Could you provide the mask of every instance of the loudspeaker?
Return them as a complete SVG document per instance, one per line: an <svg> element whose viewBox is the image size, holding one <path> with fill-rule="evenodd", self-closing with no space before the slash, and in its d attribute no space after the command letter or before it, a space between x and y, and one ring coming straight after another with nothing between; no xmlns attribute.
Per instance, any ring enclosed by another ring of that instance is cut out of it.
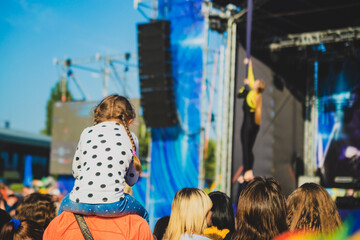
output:
<svg viewBox="0 0 360 240"><path fill-rule="evenodd" d="M173 89L173 81L171 61L170 38L170 21L156 21L145 24L138 24L138 38L139 68L141 99L141 105L143 109L143 115L146 125L153 128L169 127L178 124L175 100Z"/></svg>

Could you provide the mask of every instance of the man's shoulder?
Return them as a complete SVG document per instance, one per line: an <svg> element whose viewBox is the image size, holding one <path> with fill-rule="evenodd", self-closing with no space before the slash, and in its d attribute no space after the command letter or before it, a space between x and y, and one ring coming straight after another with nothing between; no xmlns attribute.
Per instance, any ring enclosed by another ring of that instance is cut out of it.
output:
<svg viewBox="0 0 360 240"><path fill-rule="evenodd" d="M111 222L123 225L138 225L147 224L146 220L138 215L132 214L130 214L128 215L116 217L107 218L95 216L84 216L84 218L86 221L91 223L105 225Z"/></svg>
<svg viewBox="0 0 360 240"><path fill-rule="evenodd" d="M143 223L147 224L146 220L141 217L138 215L132 214L116 217L111 217L107 218L95 216L83 216L87 223L88 222L96 223L101 222L99 223L108 222L116 222L131 223L138 222L139 224ZM72 212L64 211L58 216L52 221L54 221L58 223L71 223L76 222L75 216Z"/></svg>
<svg viewBox="0 0 360 240"><path fill-rule="evenodd" d="M90 231L96 240L95 236L99 236L109 238L116 236L121 236L125 238L133 239L137 239L137 236L141 234L148 236L142 239L152 239L151 231L149 226L145 219L137 215L132 214L119 217L106 218L94 216L83 216ZM55 239L54 236L72 236L72 238L55 238L58 239L76 239L76 236L81 236L80 228L76 221L75 217L73 213L64 211L63 213L58 216L53 220L45 231L44 239Z"/></svg>

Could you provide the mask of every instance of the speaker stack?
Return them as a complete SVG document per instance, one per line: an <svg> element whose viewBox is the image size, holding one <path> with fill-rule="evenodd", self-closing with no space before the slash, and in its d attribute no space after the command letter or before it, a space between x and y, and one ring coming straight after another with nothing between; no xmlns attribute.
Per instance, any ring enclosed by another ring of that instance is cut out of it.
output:
<svg viewBox="0 0 360 240"><path fill-rule="evenodd" d="M171 62L170 37L170 21L155 21L148 23L138 25L138 42L139 64L141 99L141 104L143 111L143 115L145 122L148 127L157 128L170 127L178 124L175 100L173 88L173 80Z"/></svg>

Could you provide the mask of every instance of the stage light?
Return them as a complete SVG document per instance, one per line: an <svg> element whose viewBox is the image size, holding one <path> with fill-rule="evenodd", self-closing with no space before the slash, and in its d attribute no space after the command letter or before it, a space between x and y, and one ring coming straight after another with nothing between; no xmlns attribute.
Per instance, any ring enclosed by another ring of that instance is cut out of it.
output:
<svg viewBox="0 0 360 240"><path fill-rule="evenodd" d="M126 54L125 52L125 60L127 61L131 58L131 54L127 52Z"/></svg>
<svg viewBox="0 0 360 240"><path fill-rule="evenodd" d="M71 66L72 62L71 63L71 59L67 59L65 62L66 67L67 67Z"/></svg>
<svg viewBox="0 0 360 240"><path fill-rule="evenodd" d="M355 147L351 146L348 146L345 151L345 156L350 159L353 158L359 158L360 156L360 150Z"/></svg>
<svg viewBox="0 0 360 240"><path fill-rule="evenodd" d="M227 25L227 20L219 17L217 16L210 16L209 19L209 27L211 30L219 32L221 34L226 31Z"/></svg>

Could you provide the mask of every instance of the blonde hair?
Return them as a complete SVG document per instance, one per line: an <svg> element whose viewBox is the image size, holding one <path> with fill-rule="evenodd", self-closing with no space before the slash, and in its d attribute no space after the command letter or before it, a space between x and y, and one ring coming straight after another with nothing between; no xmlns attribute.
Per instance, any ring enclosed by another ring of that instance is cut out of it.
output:
<svg viewBox="0 0 360 240"><path fill-rule="evenodd" d="M115 119L119 120L124 127L130 140L132 145L132 149L134 153L133 156L133 162L136 169L139 173L142 171L141 167L141 163L139 159L136 154L136 149L134 140L128 126L129 121L135 118L136 114L134 109L129 100L125 97L114 94L107 97L100 102L97 106L94 111L94 119L93 123L95 125L108 120Z"/></svg>
<svg viewBox="0 0 360 240"><path fill-rule="evenodd" d="M289 230L292 231L298 229L307 229L312 230L318 232L325 233L330 232L336 229L341 224L341 220L339 214L337 210L334 202L331 198L329 194L324 188L317 184L313 183L305 183L297 189L289 196L287 200L288 214L288 222Z"/></svg>
<svg viewBox="0 0 360 240"><path fill-rule="evenodd" d="M263 93L264 92L266 88L266 84L264 80L260 79L255 80L258 81L259 81L258 93Z"/></svg>
<svg viewBox="0 0 360 240"><path fill-rule="evenodd" d="M195 188L183 188L177 192L175 196L172 204L171 213L170 217L169 224L164 235L164 239L169 240L179 240L184 233L193 234L202 234L205 228L207 227L206 216L212 207L212 202L208 195L202 190Z"/></svg>

